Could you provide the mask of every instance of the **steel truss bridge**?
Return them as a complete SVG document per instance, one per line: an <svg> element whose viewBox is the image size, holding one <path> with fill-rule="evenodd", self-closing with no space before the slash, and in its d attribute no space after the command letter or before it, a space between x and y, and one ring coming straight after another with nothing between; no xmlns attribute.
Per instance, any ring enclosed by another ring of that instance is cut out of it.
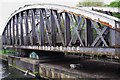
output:
<svg viewBox="0 0 120 80"><path fill-rule="evenodd" d="M83 8L76 8L67 6L51 4L43 4L35 5L37 4L33 5L27 5L23 7L20 8L13 13L11 15L8 19L5 25L4 32L3 30L2 38L3 48L6 49L25 49L34 50L47 51L60 52L67 53L65 52L76 53L95 54L108 55L112 55L113 57L120 58L120 19L117 18L109 15L90 10Z"/></svg>

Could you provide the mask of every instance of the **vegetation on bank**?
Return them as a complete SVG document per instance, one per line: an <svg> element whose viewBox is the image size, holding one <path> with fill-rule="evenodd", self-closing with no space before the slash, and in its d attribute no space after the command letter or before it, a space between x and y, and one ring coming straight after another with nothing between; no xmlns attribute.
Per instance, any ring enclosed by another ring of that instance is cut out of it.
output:
<svg viewBox="0 0 120 80"><path fill-rule="evenodd" d="M88 7L95 6L93 7L104 6L105 5L103 1L104 0L94 0L96 1L90 0L84 0L80 2L77 4L77 7L84 6L84 7Z"/></svg>
<svg viewBox="0 0 120 80"><path fill-rule="evenodd" d="M0 54L12 54L16 52L13 50L0 50Z"/></svg>
<svg viewBox="0 0 120 80"><path fill-rule="evenodd" d="M82 6L87 7L95 6L93 7L101 6L105 6L103 4L105 3L102 2L78 2L80 3L76 6L78 7Z"/></svg>
<svg viewBox="0 0 120 80"><path fill-rule="evenodd" d="M111 7L116 7L120 8L120 0L115 0L108 5L106 6Z"/></svg>
<svg viewBox="0 0 120 80"><path fill-rule="evenodd" d="M120 13L114 13L116 12L112 13L114 17L116 17L120 19Z"/></svg>
<svg viewBox="0 0 120 80"><path fill-rule="evenodd" d="M102 1L104 0L98 0L94 1L90 0L84 0L83 2L79 2L77 5L77 7L83 6L86 7L115 7L120 8L120 0L115 0L109 4L107 5ZM120 18L120 13L113 12L112 15L115 17ZM118 8L118 10L119 10L119 9Z"/></svg>
<svg viewBox="0 0 120 80"><path fill-rule="evenodd" d="M103 0L94 0L96 1L90 0L84 0L80 2L75 6L80 7L82 6L87 7L106 7L104 6L111 7L116 7L120 8L120 0L115 0L109 4L105 4Z"/></svg>
<svg viewBox="0 0 120 80"><path fill-rule="evenodd" d="M120 8L120 0L116 0L112 2L108 5L106 6L111 7L116 7ZM112 13L113 15L114 16L118 18L120 18L120 13L114 13L116 12ZM118 10L119 10L119 9L118 8Z"/></svg>

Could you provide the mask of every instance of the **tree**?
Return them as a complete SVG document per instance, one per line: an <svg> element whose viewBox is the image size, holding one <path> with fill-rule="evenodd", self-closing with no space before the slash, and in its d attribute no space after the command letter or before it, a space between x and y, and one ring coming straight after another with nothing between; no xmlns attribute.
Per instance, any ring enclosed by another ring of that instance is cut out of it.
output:
<svg viewBox="0 0 120 80"><path fill-rule="evenodd" d="M116 7L120 8L120 0L116 0L112 2L107 6L110 7ZM120 13L117 13L114 12L112 13L113 15L114 16L118 18L120 18ZM119 9L118 8L118 10L119 10Z"/></svg>
<svg viewBox="0 0 120 80"><path fill-rule="evenodd" d="M120 0L116 0L112 2L107 6L112 7L119 7L120 9Z"/></svg>
<svg viewBox="0 0 120 80"><path fill-rule="evenodd" d="M96 7L97 6L104 6L104 4L103 0L94 0L96 1L90 0L83 0L82 2L78 2L80 3L76 5L79 6L77 7L82 6L88 7L89 5L89 7L92 6Z"/></svg>

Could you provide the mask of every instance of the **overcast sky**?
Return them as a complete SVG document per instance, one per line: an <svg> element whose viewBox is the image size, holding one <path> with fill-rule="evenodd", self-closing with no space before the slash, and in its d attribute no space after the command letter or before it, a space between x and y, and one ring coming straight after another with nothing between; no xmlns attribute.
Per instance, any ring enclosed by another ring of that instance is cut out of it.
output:
<svg viewBox="0 0 120 80"><path fill-rule="evenodd" d="M1 35L5 26L5 22L6 22L8 18L11 14L12 13L20 7L23 7L24 5L31 4L37 4L46 3L59 4L71 6L76 6L76 4L77 4L82 0L0 0L0 35ZM114 0L104 0L105 3L109 3ZM96 0L92 0L94 1Z"/></svg>

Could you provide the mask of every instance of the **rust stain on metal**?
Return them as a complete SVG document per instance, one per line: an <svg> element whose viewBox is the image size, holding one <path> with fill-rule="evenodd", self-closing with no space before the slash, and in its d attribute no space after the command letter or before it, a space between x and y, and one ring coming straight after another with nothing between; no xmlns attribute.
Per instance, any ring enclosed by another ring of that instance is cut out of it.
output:
<svg viewBox="0 0 120 80"><path fill-rule="evenodd" d="M78 16L82 15L80 14L74 13L72 12L74 15Z"/></svg>
<svg viewBox="0 0 120 80"><path fill-rule="evenodd" d="M117 31L119 31L120 33L120 29L116 28L113 28L113 26L106 22L100 21L98 18L98 22L102 23L100 24L104 24L104 25L116 30Z"/></svg>
<svg viewBox="0 0 120 80"><path fill-rule="evenodd" d="M86 18L92 20L90 17L84 16Z"/></svg>
<svg viewBox="0 0 120 80"><path fill-rule="evenodd" d="M64 12L68 12L66 13L77 15L75 16L80 16L82 14L78 14L70 11L64 10L62 11Z"/></svg>
<svg viewBox="0 0 120 80"><path fill-rule="evenodd" d="M98 20L99 23L100 21L100 23L105 25L111 28L113 28L112 25L109 24L109 23Z"/></svg>

